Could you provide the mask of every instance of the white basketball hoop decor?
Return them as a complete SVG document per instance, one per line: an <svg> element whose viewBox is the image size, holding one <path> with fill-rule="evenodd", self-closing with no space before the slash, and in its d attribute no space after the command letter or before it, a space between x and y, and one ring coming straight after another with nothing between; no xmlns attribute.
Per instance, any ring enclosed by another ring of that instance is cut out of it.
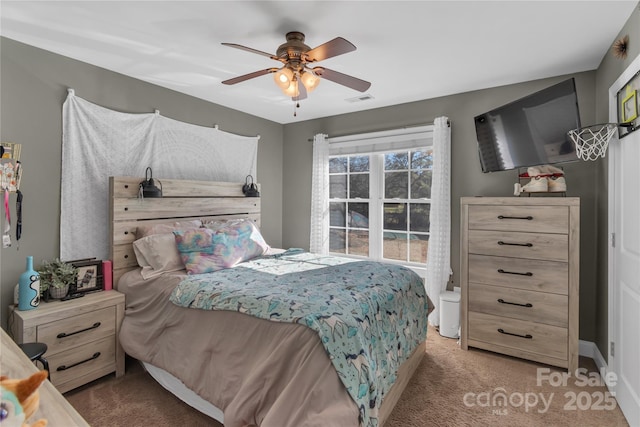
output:
<svg viewBox="0 0 640 427"><path fill-rule="evenodd" d="M616 132L618 124L614 123L594 125L569 131L568 135L575 144L577 156L584 161L595 161L600 157L604 158L609 143L611 139Z"/></svg>

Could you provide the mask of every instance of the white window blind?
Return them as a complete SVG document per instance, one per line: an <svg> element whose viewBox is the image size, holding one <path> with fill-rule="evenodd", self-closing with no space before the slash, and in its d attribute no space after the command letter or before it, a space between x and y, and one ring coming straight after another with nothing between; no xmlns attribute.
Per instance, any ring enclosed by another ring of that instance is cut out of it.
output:
<svg viewBox="0 0 640 427"><path fill-rule="evenodd" d="M428 146L432 145L434 125L432 125L377 132L329 138L329 155L344 155L364 153L377 153L408 150L418 147Z"/></svg>

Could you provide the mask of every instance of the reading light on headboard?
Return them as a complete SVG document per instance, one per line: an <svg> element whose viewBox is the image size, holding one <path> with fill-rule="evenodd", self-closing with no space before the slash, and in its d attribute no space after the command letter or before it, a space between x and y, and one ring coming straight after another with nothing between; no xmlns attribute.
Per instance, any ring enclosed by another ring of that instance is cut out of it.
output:
<svg viewBox="0 0 640 427"><path fill-rule="evenodd" d="M139 183L139 193L142 198L148 197L149 198L162 198L162 184L159 180L161 187L159 188L156 186L152 177L152 171L151 167L147 167L145 174L145 180Z"/></svg>
<svg viewBox="0 0 640 427"><path fill-rule="evenodd" d="M242 188L242 190L246 197L260 197L260 194L258 190L257 185L253 182L253 178L250 174L246 178L245 183ZM250 184L249 182L249 177L251 180Z"/></svg>

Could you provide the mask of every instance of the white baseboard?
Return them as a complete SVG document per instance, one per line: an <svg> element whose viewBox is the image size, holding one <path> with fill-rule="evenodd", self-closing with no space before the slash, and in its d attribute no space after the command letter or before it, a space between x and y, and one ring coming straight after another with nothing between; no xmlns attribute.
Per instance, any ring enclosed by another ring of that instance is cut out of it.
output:
<svg viewBox="0 0 640 427"><path fill-rule="evenodd" d="M603 369L608 370L608 366L606 361L595 343L587 341L579 340L579 355L584 357L588 357L593 359L598 369Z"/></svg>
<svg viewBox="0 0 640 427"><path fill-rule="evenodd" d="M579 340L579 355L584 357L588 357L593 359L599 371L602 372L609 373L608 365L606 361L595 343L587 341ZM613 392L614 390L611 389L607 383L608 390Z"/></svg>

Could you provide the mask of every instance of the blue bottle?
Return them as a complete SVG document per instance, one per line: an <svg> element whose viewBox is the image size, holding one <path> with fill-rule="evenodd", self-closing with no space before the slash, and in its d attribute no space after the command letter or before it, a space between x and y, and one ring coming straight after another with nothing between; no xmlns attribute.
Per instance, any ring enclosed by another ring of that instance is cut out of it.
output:
<svg viewBox="0 0 640 427"><path fill-rule="evenodd" d="M18 309L23 311L26 310L30 310L35 308L39 305L40 297L40 276L38 272L33 269L33 256L27 256L26 261L26 271L20 275L18 284L19 286L19 290Z"/></svg>

